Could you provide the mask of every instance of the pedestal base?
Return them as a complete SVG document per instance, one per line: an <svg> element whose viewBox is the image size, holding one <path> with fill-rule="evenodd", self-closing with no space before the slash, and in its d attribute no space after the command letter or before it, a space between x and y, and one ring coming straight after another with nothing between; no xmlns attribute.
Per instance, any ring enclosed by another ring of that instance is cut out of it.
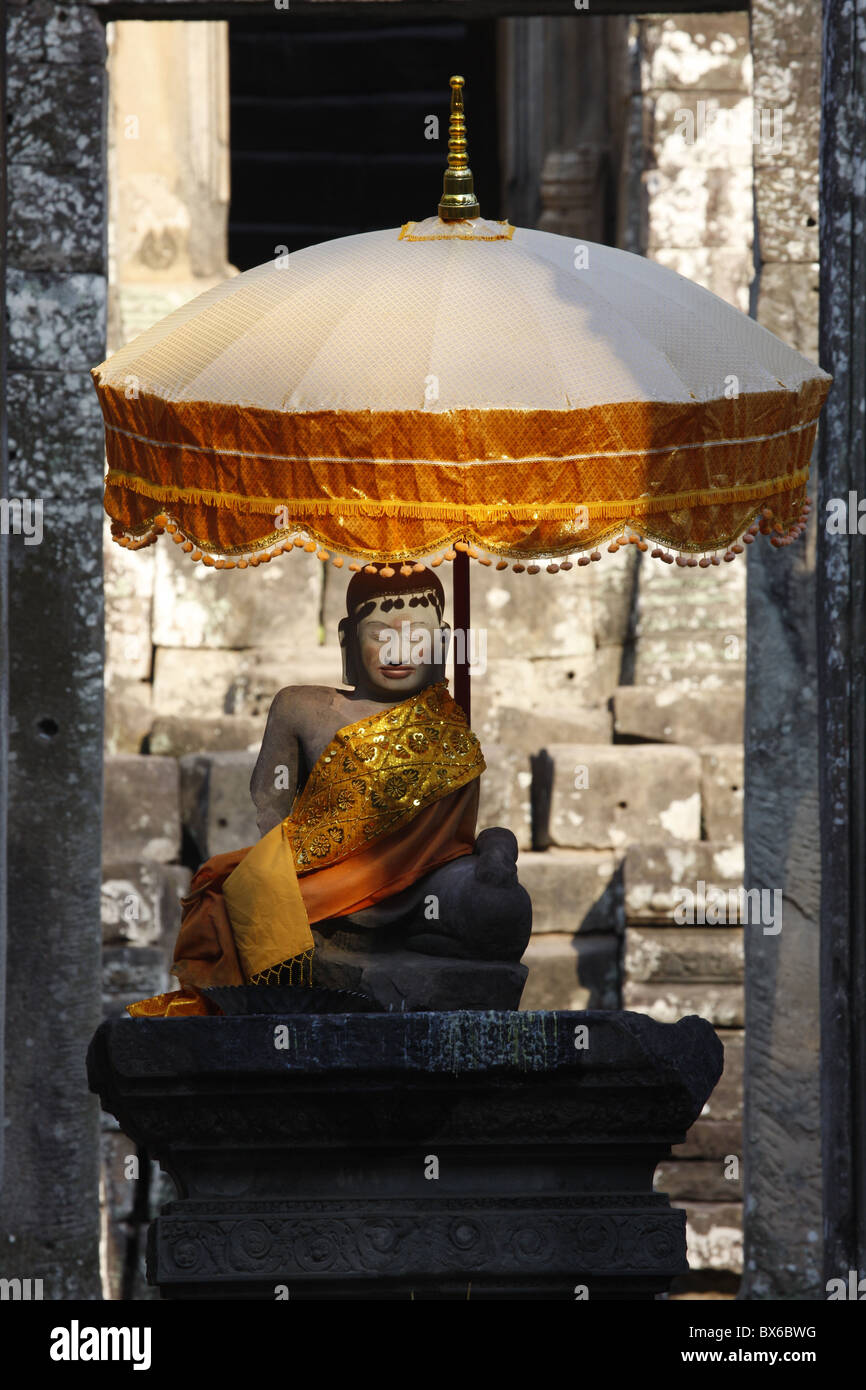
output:
<svg viewBox="0 0 866 1390"><path fill-rule="evenodd" d="M148 1275L167 1299L650 1299L685 1270L685 1215L651 1187L655 1167L684 1136L722 1072L722 1048L710 1024L694 1016L668 1026L631 1013L456 1013L112 1020L97 1030L87 1059L91 1085L128 1135L146 1147L172 1176L180 1193L150 1228Z"/></svg>

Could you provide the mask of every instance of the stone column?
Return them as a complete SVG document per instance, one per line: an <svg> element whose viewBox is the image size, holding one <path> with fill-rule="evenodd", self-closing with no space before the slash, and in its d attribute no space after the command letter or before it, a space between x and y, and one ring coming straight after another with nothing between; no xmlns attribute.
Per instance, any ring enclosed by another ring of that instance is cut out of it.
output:
<svg viewBox="0 0 866 1390"><path fill-rule="evenodd" d="M864 428L866 313L866 261L862 232L866 211L863 176L866 141L866 82L859 57L866 28L866 2L855 0L849 6L825 5L821 179L821 363L835 376L819 441L818 594L820 786L822 824L821 963L823 1075L821 1105L824 1172L824 1277L846 1279L851 1268L866 1275L866 1026L863 1021L866 980L866 735L863 730L866 701L866 439ZM827 532L829 500L845 500L849 533Z"/></svg>
<svg viewBox="0 0 866 1390"><path fill-rule="evenodd" d="M5 1066L6 895L7 889L6 820L6 807L8 791L8 548L6 535L0 528L0 1190L3 1182ZM6 333L0 328L0 499L8 498L8 448L6 411L7 371ZM0 122L0 219L5 228L7 207L6 190L6 122ZM6 250L4 237L0 242L0 302L6 303ZM5 43L0 52L0 91L6 91Z"/></svg>
<svg viewBox="0 0 866 1390"><path fill-rule="evenodd" d="M103 25L88 6L37 1L7 7L8 206L7 281L10 493L43 504L43 538L29 545L20 534L9 537L9 656L10 752L8 820L8 914L6 1170L0 1202L0 1272L5 1278L42 1279L45 1299L99 1299L98 1110L87 1090L84 1047L100 1017L100 828L102 789L102 619L101 566L103 434L88 369L104 355L105 278L103 125L105 44Z"/></svg>
<svg viewBox="0 0 866 1390"><path fill-rule="evenodd" d="M752 547L748 562L745 816L746 888L779 889L783 894L783 927L777 936L746 928L745 1173L744 1299L798 1299L824 1297L821 1276L821 1161L819 1131L819 949L820 842L818 792L815 524L798 545L780 553L763 544ZM810 358L817 358L818 278L817 258L820 11L817 5L798 7L794 24L789 0L753 0L751 11L754 105L764 136L753 143L757 277L753 289L753 311L760 322Z"/></svg>
<svg viewBox="0 0 866 1390"><path fill-rule="evenodd" d="M515 224L602 242L612 241L614 218L614 177L626 114L627 94L621 88L621 75L627 41L626 21L578 13L564 17L542 16L501 21L501 84L504 95L502 133L503 205L510 220Z"/></svg>

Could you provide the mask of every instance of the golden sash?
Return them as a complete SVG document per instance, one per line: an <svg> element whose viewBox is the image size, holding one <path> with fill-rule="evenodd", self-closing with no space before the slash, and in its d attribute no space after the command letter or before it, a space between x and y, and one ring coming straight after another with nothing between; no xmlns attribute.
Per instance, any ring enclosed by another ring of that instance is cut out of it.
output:
<svg viewBox="0 0 866 1390"><path fill-rule="evenodd" d="M225 879L221 889L243 978L263 977L285 962L292 962L278 977L281 983L309 983L314 944L307 910L297 878L335 865L366 850L378 840L407 827L426 807L471 783L486 768L478 741L443 682L426 688L398 705L339 729L325 749L295 801L290 815L258 841ZM128 1007L137 1014L170 1012L166 1004L152 1000ZM156 998L171 1001L178 1014L187 1010L183 1000L169 995ZM201 1009L193 1000L188 1011Z"/></svg>

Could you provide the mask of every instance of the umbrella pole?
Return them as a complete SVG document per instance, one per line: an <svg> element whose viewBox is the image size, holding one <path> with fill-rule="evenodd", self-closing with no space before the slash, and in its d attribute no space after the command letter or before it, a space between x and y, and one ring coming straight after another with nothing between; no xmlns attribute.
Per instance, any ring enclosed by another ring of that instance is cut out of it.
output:
<svg viewBox="0 0 866 1390"><path fill-rule="evenodd" d="M455 637L454 674L454 686L455 700L462 708L471 726L470 678L468 659L468 650L470 619L470 600L469 555L464 551L457 551L453 568L453 613ZM463 634L460 640L455 635L459 632Z"/></svg>

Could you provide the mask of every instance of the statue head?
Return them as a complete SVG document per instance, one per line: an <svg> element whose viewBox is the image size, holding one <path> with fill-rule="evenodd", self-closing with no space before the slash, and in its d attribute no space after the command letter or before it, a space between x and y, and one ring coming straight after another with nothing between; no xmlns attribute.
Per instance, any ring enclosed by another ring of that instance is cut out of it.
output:
<svg viewBox="0 0 866 1390"><path fill-rule="evenodd" d="M348 586L346 598L347 616L339 623L339 638L343 656L343 680L368 698L397 701L443 679L450 629L442 621L445 593L435 572L426 568L404 575L399 570L389 577L362 571L354 575Z"/></svg>

